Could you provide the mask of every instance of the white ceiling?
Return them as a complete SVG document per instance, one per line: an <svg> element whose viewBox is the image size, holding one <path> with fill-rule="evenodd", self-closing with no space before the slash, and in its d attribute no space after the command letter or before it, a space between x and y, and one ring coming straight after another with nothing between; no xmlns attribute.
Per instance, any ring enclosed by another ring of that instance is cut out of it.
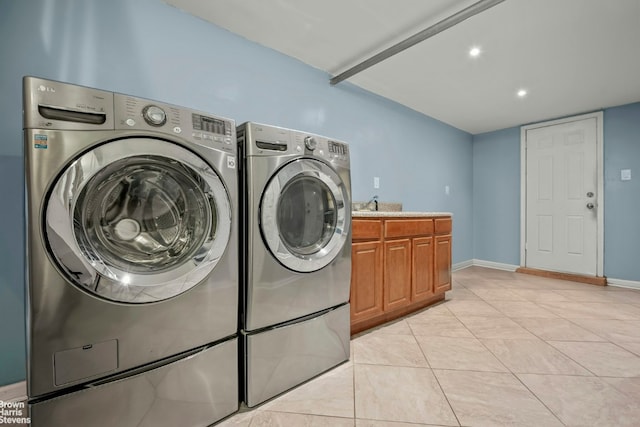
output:
<svg viewBox="0 0 640 427"><path fill-rule="evenodd" d="M456 127L474 134L640 101L640 0L507 0L435 36L348 79L352 83ZM167 0L168 3L258 43L298 59L333 76L476 2L472 0ZM483 51L477 59L469 57L468 50L476 45ZM515 95L521 87L530 93L522 100Z"/></svg>

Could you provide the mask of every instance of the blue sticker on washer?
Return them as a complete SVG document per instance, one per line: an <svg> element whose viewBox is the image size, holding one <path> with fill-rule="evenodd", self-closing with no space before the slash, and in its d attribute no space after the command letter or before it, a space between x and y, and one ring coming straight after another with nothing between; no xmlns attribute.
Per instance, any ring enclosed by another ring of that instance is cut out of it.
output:
<svg viewBox="0 0 640 427"><path fill-rule="evenodd" d="M47 149L48 147L47 143L48 139L47 135L39 134L35 134L34 137L34 147L37 149Z"/></svg>

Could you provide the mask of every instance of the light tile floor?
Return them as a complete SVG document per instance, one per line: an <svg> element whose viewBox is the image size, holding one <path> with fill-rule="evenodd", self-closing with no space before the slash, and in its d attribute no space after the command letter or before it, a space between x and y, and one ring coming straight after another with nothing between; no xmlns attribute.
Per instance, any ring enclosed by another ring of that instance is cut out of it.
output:
<svg viewBox="0 0 640 427"><path fill-rule="evenodd" d="M222 422L218 426L399 427L445 426L640 426L640 291L611 287L601 287L476 267L453 273L453 287L443 303L353 338L351 361L255 409L239 413Z"/></svg>

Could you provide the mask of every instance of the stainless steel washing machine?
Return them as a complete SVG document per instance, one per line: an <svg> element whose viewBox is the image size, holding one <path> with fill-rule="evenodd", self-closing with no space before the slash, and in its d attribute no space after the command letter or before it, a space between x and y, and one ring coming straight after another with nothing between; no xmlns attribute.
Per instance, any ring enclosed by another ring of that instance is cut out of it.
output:
<svg viewBox="0 0 640 427"><path fill-rule="evenodd" d="M237 128L239 146L243 154L243 190L242 209L244 221L241 318L245 362L243 370L243 398L250 408L325 371L349 358L350 320L349 303L351 264L351 210L349 149L346 143L307 133L254 123L245 123Z"/></svg>
<svg viewBox="0 0 640 427"><path fill-rule="evenodd" d="M237 147L234 121L210 114L111 92L30 77L24 77L24 143L27 202L28 361L27 384L33 425L60 426L141 426L208 425L238 409L237 357L238 353L238 216Z"/></svg>

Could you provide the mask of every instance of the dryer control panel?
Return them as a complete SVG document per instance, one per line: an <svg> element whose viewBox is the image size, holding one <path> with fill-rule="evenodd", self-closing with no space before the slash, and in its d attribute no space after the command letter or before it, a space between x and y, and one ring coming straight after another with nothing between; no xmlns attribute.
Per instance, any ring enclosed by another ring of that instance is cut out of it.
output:
<svg viewBox="0 0 640 427"><path fill-rule="evenodd" d="M349 149L346 143L334 140L318 135L309 134L297 131L291 131L292 136L291 139L294 145L296 153L308 156L319 157L332 163L347 167L349 166Z"/></svg>
<svg viewBox="0 0 640 427"><path fill-rule="evenodd" d="M299 131L255 123L248 122L239 126L240 132L246 135L245 142L245 156L259 156L263 157L278 156L300 156L320 158L333 164L345 167L349 167L350 162L349 147L346 143L322 136Z"/></svg>

